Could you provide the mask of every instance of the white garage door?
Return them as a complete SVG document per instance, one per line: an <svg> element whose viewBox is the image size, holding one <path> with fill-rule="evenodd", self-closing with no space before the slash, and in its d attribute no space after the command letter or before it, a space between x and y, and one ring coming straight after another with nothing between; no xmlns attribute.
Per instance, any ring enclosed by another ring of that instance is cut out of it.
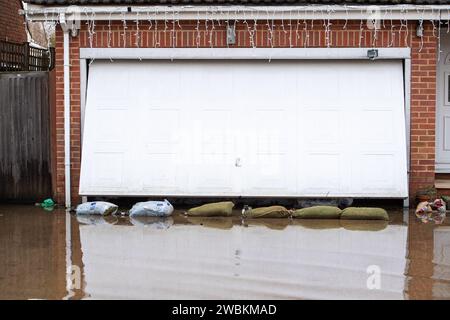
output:
<svg viewBox="0 0 450 320"><path fill-rule="evenodd" d="M407 197L406 146L402 63L398 61L242 61L155 61L94 62L90 67L84 131L80 188L80 195L243 196L342 196L365 197Z"/></svg>

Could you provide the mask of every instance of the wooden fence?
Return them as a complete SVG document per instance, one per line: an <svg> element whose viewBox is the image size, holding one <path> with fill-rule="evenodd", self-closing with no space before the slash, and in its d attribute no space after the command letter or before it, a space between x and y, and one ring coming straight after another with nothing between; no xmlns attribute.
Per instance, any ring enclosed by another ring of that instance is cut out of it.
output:
<svg viewBox="0 0 450 320"><path fill-rule="evenodd" d="M51 173L52 167L52 131L51 123L52 109L50 72L14 72L0 73L0 201L29 202L38 202L52 195L52 178Z"/></svg>
<svg viewBox="0 0 450 320"><path fill-rule="evenodd" d="M48 50L31 47L29 43L18 44L4 41L0 41L0 71L50 71L54 66L54 49L52 48Z"/></svg>

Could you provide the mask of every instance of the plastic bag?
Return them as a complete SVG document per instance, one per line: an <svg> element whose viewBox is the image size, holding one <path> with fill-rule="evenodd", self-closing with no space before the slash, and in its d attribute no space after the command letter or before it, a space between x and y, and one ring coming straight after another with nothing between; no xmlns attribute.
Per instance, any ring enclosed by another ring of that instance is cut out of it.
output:
<svg viewBox="0 0 450 320"><path fill-rule="evenodd" d="M101 215L106 216L112 214L114 215L117 211L118 210L118 206L108 202L98 201L96 202L88 202L78 205L76 212L77 215Z"/></svg>
<svg viewBox="0 0 450 320"><path fill-rule="evenodd" d="M130 211L130 216L138 216L159 217L165 217L169 216L174 212L174 208L167 199L163 201L156 201L140 202L135 204Z"/></svg>

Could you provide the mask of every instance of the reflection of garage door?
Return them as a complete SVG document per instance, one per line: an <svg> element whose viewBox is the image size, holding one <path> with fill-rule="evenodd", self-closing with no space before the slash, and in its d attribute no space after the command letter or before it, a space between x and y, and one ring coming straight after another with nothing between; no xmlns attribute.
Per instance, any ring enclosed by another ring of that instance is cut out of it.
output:
<svg viewBox="0 0 450 320"><path fill-rule="evenodd" d="M196 61L94 62L90 68L85 124L80 190L81 195L113 195L318 196L407 197L406 147L402 65L400 61L226 61Z"/></svg>

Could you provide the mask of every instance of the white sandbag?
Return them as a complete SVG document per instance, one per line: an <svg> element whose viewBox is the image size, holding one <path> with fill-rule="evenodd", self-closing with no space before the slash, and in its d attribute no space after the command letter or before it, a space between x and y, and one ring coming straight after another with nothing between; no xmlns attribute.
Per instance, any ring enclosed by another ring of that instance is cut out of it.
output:
<svg viewBox="0 0 450 320"><path fill-rule="evenodd" d="M161 217L165 217L169 216L173 213L174 209L172 205L171 205L167 199L163 201L152 201L136 203L129 212L131 216L140 216Z"/></svg>
<svg viewBox="0 0 450 320"><path fill-rule="evenodd" d="M108 202L98 201L96 202L88 202L78 205L76 212L77 215L101 215L105 216L116 213L118 209L118 206Z"/></svg>

